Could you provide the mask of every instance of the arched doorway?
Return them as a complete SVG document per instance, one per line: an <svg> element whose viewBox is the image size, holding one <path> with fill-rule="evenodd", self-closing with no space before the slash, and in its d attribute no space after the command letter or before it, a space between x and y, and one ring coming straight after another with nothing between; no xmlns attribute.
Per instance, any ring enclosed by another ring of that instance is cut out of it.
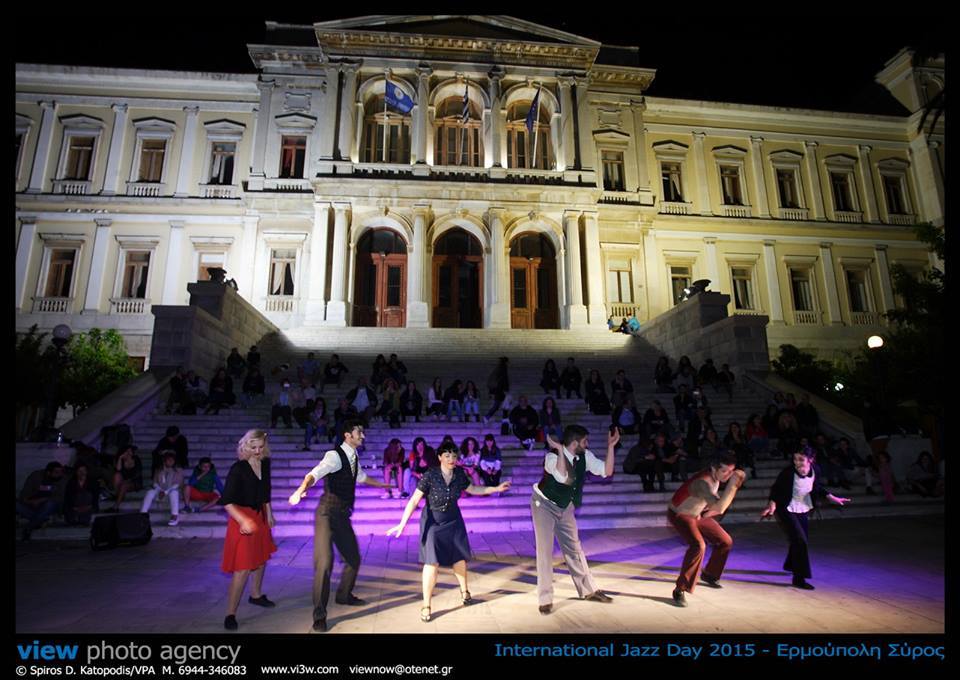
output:
<svg viewBox="0 0 960 680"><path fill-rule="evenodd" d="M557 287L557 271L555 250L547 237L542 234L526 233L517 237L511 242L510 253L511 319L511 327L516 328L540 329L559 328L559 311Z"/></svg>
<svg viewBox="0 0 960 680"><path fill-rule="evenodd" d="M404 327L406 319L406 280L407 244L401 236L391 229L382 228L370 230L362 236L357 246L354 304L354 326Z"/></svg>
<svg viewBox="0 0 960 680"><path fill-rule="evenodd" d="M461 228L455 228L446 232L435 244L433 250L433 304L432 326L442 328L481 328L483 304L482 286L483 278L483 250L479 240Z"/></svg>

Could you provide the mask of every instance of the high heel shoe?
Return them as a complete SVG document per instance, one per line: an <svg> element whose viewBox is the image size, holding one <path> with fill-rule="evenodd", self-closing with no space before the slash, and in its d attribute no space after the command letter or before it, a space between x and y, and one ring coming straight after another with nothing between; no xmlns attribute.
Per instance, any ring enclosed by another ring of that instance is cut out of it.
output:
<svg viewBox="0 0 960 680"><path fill-rule="evenodd" d="M428 607L421 607L420 612L420 620L425 623L431 621L431 608L427 606Z"/></svg>
<svg viewBox="0 0 960 680"><path fill-rule="evenodd" d="M461 591L462 604L465 606L468 606L474 603L474 601L468 589L467 591Z"/></svg>

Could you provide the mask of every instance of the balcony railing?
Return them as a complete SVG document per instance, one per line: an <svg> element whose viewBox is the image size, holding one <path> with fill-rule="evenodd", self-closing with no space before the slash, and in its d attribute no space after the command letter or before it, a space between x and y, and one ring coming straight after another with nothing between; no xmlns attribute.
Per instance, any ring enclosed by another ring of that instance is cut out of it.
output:
<svg viewBox="0 0 960 680"><path fill-rule="evenodd" d="M797 310L794 312L795 318L795 325L816 325L820 324L820 313L815 311L805 311Z"/></svg>
<svg viewBox="0 0 960 680"><path fill-rule="evenodd" d="M863 212L845 211L835 211L835 221L846 223L862 223L863 219Z"/></svg>
<svg viewBox="0 0 960 680"><path fill-rule="evenodd" d="M127 195L141 197L160 197L163 193L165 184L157 182L127 182Z"/></svg>
<svg viewBox="0 0 960 680"><path fill-rule="evenodd" d="M33 311L36 313L68 313L73 299L68 297L42 297L38 298L34 298L34 307Z"/></svg>
<svg viewBox="0 0 960 680"><path fill-rule="evenodd" d="M202 198L231 199L236 198L237 189L237 185L201 184L200 189Z"/></svg>
<svg viewBox="0 0 960 680"><path fill-rule="evenodd" d="M637 193L632 192L609 190L604 190L599 202L605 204L639 205L639 197Z"/></svg>
<svg viewBox="0 0 960 680"><path fill-rule="evenodd" d="M724 216L736 218L747 218L751 216L751 210L749 206L738 206L724 205L723 210Z"/></svg>
<svg viewBox="0 0 960 680"><path fill-rule="evenodd" d="M110 313L121 315L138 315L147 313L150 309L150 300L137 298L110 298Z"/></svg>
<svg viewBox="0 0 960 680"><path fill-rule="evenodd" d="M780 218L786 220L798 220L800 221L809 219L809 211L805 208L780 208Z"/></svg>
<svg viewBox="0 0 960 680"><path fill-rule="evenodd" d="M92 182L88 180L59 179L53 181L53 191L58 194L75 195L85 195L89 193Z"/></svg>
<svg viewBox="0 0 960 680"><path fill-rule="evenodd" d="M692 213L692 203L688 202L677 202L661 201L660 203L659 212L663 214L688 215Z"/></svg>
<svg viewBox="0 0 960 680"><path fill-rule="evenodd" d="M295 311L296 303L298 298L291 296L266 296L265 310L268 312L275 312L290 313Z"/></svg>
<svg viewBox="0 0 960 680"><path fill-rule="evenodd" d="M307 192L312 191L312 185L309 179L295 178L269 178L264 181L264 190L268 191L291 192Z"/></svg>
<svg viewBox="0 0 960 680"><path fill-rule="evenodd" d="M608 302L608 308L615 321L624 317L629 318L637 314L640 309L640 305L635 303Z"/></svg>
<svg viewBox="0 0 960 680"><path fill-rule="evenodd" d="M878 325L879 321L879 315L875 312L868 311L864 312L851 312L851 320L853 325L862 326Z"/></svg>
<svg viewBox="0 0 960 680"><path fill-rule="evenodd" d="M916 215L910 214L890 214L888 217L888 222L894 225L909 226L916 223Z"/></svg>

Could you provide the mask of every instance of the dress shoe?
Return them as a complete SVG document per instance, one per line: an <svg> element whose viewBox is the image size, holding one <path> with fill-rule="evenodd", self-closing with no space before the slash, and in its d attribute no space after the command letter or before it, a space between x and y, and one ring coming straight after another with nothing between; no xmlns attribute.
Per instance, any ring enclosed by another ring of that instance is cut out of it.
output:
<svg viewBox="0 0 960 680"><path fill-rule="evenodd" d="M276 606L275 602L269 600L266 595L262 594L259 598L248 597L248 602L251 604L267 608L271 608Z"/></svg>
<svg viewBox="0 0 960 680"><path fill-rule="evenodd" d="M544 604L539 606L539 612L545 615L551 613L552 609L552 603L547 603L549 604Z"/></svg>
<svg viewBox="0 0 960 680"><path fill-rule="evenodd" d="M807 582L803 579L794 579L792 584L795 588L806 590L814 590L815 588L813 585Z"/></svg>
<svg viewBox="0 0 960 680"><path fill-rule="evenodd" d="M598 602L608 603L612 602L612 598L607 595L601 590L598 590L585 596L584 599L586 600Z"/></svg>
<svg viewBox="0 0 960 680"><path fill-rule="evenodd" d="M703 574L701 577L702 582L706 585L712 588L719 589L723 587L719 582L719 579L714 577Z"/></svg>
<svg viewBox="0 0 960 680"><path fill-rule="evenodd" d="M681 607L687 607L688 605L683 590L675 589L672 594L673 602L676 606Z"/></svg>
<svg viewBox="0 0 960 680"><path fill-rule="evenodd" d="M313 624L312 629L317 632L327 632L327 626L326 619L324 618L322 619L318 619L314 620Z"/></svg>
<svg viewBox="0 0 960 680"><path fill-rule="evenodd" d="M346 600L342 600L338 598L334 600L337 604L353 606L362 606L368 603L364 600L358 598L351 594Z"/></svg>
<svg viewBox="0 0 960 680"><path fill-rule="evenodd" d="M224 628L227 630L238 630L238 623L236 619L235 615L227 615L224 620Z"/></svg>

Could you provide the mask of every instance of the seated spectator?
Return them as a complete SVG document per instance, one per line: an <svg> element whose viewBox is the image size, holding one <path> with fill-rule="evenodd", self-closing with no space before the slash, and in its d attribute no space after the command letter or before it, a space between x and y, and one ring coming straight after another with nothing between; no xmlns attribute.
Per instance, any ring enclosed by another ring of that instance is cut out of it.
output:
<svg viewBox="0 0 960 680"><path fill-rule="evenodd" d="M641 325L635 314L632 314L627 321L628 326L628 330L630 334L635 334L639 333Z"/></svg>
<svg viewBox="0 0 960 680"><path fill-rule="evenodd" d="M338 406L334 413L334 428L331 429L329 434L330 440L336 446L340 446L343 441L342 431L343 431L342 425L348 420L358 419L359 415L355 406L342 397L338 400Z"/></svg>
<svg viewBox="0 0 960 680"><path fill-rule="evenodd" d="M462 394L462 398L464 422L469 422L470 415L474 415L476 422L480 422L479 392L477 387L474 382L468 380Z"/></svg>
<svg viewBox="0 0 960 680"><path fill-rule="evenodd" d="M174 407L176 406L176 412L179 412L187 398L186 391L186 377L181 368L177 367L174 374L169 381L170 393L167 400L164 412L169 415L175 411Z"/></svg>
<svg viewBox="0 0 960 680"><path fill-rule="evenodd" d="M772 403L767 406L766 412L762 418L762 425L768 434L769 439L777 439L779 436L779 408L774 404Z"/></svg>
<svg viewBox="0 0 960 680"><path fill-rule="evenodd" d="M196 415L197 409L205 406L208 398L208 384L191 370L187 372L184 385L185 391L185 399L179 412L186 415Z"/></svg>
<svg viewBox="0 0 960 680"><path fill-rule="evenodd" d="M777 447L777 451L785 458L789 458L798 448L801 436L796 418L790 410L784 410L779 415L777 421L778 440Z"/></svg>
<svg viewBox="0 0 960 680"><path fill-rule="evenodd" d="M408 417L413 416L416 422L420 422L420 416L422 411L423 397L416 388L414 381L409 381L406 385L406 389L400 394L400 407L402 419L405 423Z"/></svg>
<svg viewBox="0 0 960 680"><path fill-rule="evenodd" d="M184 512L204 512L216 506L224 491L224 484L219 478L212 460L208 457L202 457L199 461L185 485L184 498ZM195 509L191 504L196 501L203 504L199 509Z"/></svg>
<svg viewBox="0 0 960 680"><path fill-rule="evenodd" d="M704 388L708 386L713 386L716 390L720 389L716 385L718 374L712 358L707 358L704 363L700 368L697 375L697 383L700 387Z"/></svg>
<svg viewBox="0 0 960 680"><path fill-rule="evenodd" d="M783 393L778 391L779 392L775 392L769 404L775 406L778 414L785 409L786 405L785 397Z"/></svg>
<svg viewBox="0 0 960 680"><path fill-rule="evenodd" d="M63 505L66 483L65 470L59 462L51 462L46 465L45 469L32 472L26 479L16 504L16 513L28 521L28 525L22 531L21 540L25 541L29 540L33 531L40 527L52 516L59 513Z"/></svg>
<svg viewBox="0 0 960 680"><path fill-rule="evenodd" d="M349 372L348 368L340 362L338 354L333 354L330 361L324 367L324 376L320 391L322 393L326 385L333 384L339 388L345 373Z"/></svg>
<svg viewBox="0 0 960 680"><path fill-rule="evenodd" d="M814 437L819 429L819 416L816 408L810 402L810 394L804 394L801 398L801 402L795 407L794 414L798 423L800 433L805 436Z"/></svg>
<svg viewBox="0 0 960 680"><path fill-rule="evenodd" d="M316 360L314 352L308 352L306 359L298 366L298 377L301 381L305 379L308 384L313 384L318 382L322 379L321 368L318 361Z"/></svg>
<svg viewBox="0 0 960 680"><path fill-rule="evenodd" d="M755 456L762 455L767 455L769 448L769 435L765 427L759 414L754 413L749 416L745 432L747 444L751 449Z"/></svg>
<svg viewBox="0 0 960 680"><path fill-rule="evenodd" d="M410 495L415 491L417 484L425 472L430 468L439 466L439 459L433 449L427 445L424 437L417 437L413 441L409 457L408 469L409 475L404 484L404 491Z"/></svg>
<svg viewBox="0 0 960 680"><path fill-rule="evenodd" d="M654 378L658 392L674 392L672 385L673 377L673 372L669 364L669 359L665 356L661 356L656 365L654 373Z"/></svg>
<svg viewBox="0 0 960 680"><path fill-rule="evenodd" d="M682 385L686 385L689 390L696 384L697 374L690 361L689 357L685 355L679 360L676 373L674 375L674 383L677 389Z"/></svg>
<svg viewBox="0 0 960 680"><path fill-rule="evenodd" d="M114 462L113 488L116 496L114 506L107 512L117 512L127 493L139 491L143 488L143 474L141 458L136 454L137 447L129 444L118 452Z"/></svg>
<svg viewBox="0 0 960 680"><path fill-rule="evenodd" d="M562 440L563 427L561 414L554 399L548 396L543 400L541 410L539 416L539 424L543 431L544 448L549 451L549 444L546 443L547 436L551 436L558 441Z"/></svg>
<svg viewBox="0 0 960 680"><path fill-rule="evenodd" d="M438 420L443 415L444 411L443 396L444 392L440 378L436 377L428 391L426 411L426 415L432 416L433 420Z"/></svg>
<svg viewBox="0 0 960 680"><path fill-rule="evenodd" d="M265 382L259 368L254 367L249 372L243 382L241 394L239 398L241 403L244 408L248 408L259 401L265 394Z"/></svg>
<svg viewBox="0 0 960 680"><path fill-rule="evenodd" d="M732 402L733 390L735 382L735 375L730 369L728 364L723 364L721 369L717 377L716 386L724 391L728 394L728 401Z"/></svg>
<svg viewBox="0 0 960 680"><path fill-rule="evenodd" d="M484 440L484 444L480 452L479 473L483 481L485 486L499 486L502 470L502 456L500 451L492 434L486 434Z"/></svg>
<svg viewBox="0 0 960 680"><path fill-rule="evenodd" d="M397 492L400 497L406 497L406 492L403 487L404 477L404 470L406 466L405 457L405 453L400 439L396 438L392 438L389 442L383 453L383 465L384 483L389 485L391 482L391 476L395 474L396 480ZM387 488L386 493L381 497L386 499L393 498L393 489Z"/></svg>
<svg viewBox="0 0 960 680"><path fill-rule="evenodd" d="M463 419L462 401L464 389L464 385L462 380L456 379L446 390L443 394L444 409L448 421L452 421L455 415L461 423Z"/></svg>
<svg viewBox="0 0 960 680"><path fill-rule="evenodd" d="M614 319L613 315L608 316L607 325L609 331L613 331L617 330L616 321L615 323Z"/></svg>
<svg viewBox="0 0 960 680"><path fill-rule="evenodd" d="M695 413L695 417L691 419L687 429L687 435L685 443L685 448L691 456L703 458L704 457L700 450L700 445L706 435L707 430L714 429L711 419L706 410L702 408L698 408Z"/></svg>
<svg viewBox="0 0 960 680"><path fill-rule="evenodd" d="M746 438L739 423L734 421L729 424L727 432L723 440L723 446L737 456L737 468L744 469L750 468L751 472L751 478L756 479L757 477L755 458L753 451L747 443Z"/></svg>
<svg viewBox="0 0 960 680"><path fill-rule="evenodd" d="M72 477L67 484L65 490L63 509L64 518L67 524L85 526L89 525L92 515L99 512L99 497L100 491L87 466L81 463L76 466Z"/></svg>
<svg viewBox="0 0 960 680"><path fill-rule="evenodd" d="M882 503L886 504L895 502L894 491L896 483L893 473L890 454L885 450L878 453L873 456L877 473L879 478L883 495Z"/></svg>
<svg viewBox="0 0 960 680"><path fill-rule="evenodd" d="M708 460L721 453L725 453L726 449L721 442L715 429L711 426L702 431L702 438L699 443L698 450L698 456L702 459Z"/></svg>
<svg viewBox="0 0 960 680"><path fill-rule="evenodd" d="M346 398L348 402L354 406L364 427L368 427L370 421L374 414L378 401L377 397L374 391L368 386L366 377L362 376L358 379L357 386L347 393Z"/></svg>
<svg viewBox="0 0 960 680"><path fill-rule="evenodd" d="M248 371L254 368L260 369L261 361L261 355L256 345L252 345L249 350L246 357L246 363Z"/></svg>
<svg viewBox="0 0 960 680"><path fill-rule="evenodd" d="M923 497L928 497L932 496L939 497L944 494L944 484L932 455L927 451L922 451L915 462L907 472L907 479L913 491Z"/></svg>
<svg viewBox="0 0 960 680"><path fill-rule="evenodd" d="M162 453L164 466L153 475L153 487L148 490L143 500L140 511L142 513L149 513L152 504L157 495L161 500L166 495L169 499L171 514L168 526L178 526L179 519L180 488L183 482L183 474L181 469L176 466L176 455L174 451L169 450Z"/></svg>
<svg viewBox="0 0 960 680"><path fill-rule="evenodd" d="M241 355L240 355L237 347L233 347L226 361L227 373L233 380L240 381L243 377L247 363Z"/></svg>
<svg viewBox="0 0 960 680"><path fill-rule="evenodd" d="M311 450L310 445L317 437L321 437L326 438L328 426L328 420L326 402L322 397L318 397L313 404L313 409L308 413L306 424L304 442L302 450L307 451Z"/></svg>
<svg viewBox="0 0 960 680"><path fill-rule="evenodd" d="M852 488L846 476L846 470L840 456L836 455L836 447L831 446L822 432L817 432L812 448L821 471L821 478L826 486L839 486L846 489Z"/></svg>
<svg viewBox="0 0 960 680"><path fill-rule="evenodd" d="M208 405L204 412L206 414L212 413L217 415L222 407L228 407L235 403L236 399L234 394L232 380L227 374L225 368L219 368L210 383L209 392Z"/></svg>
<svg viewBox="0 0 960 680"><path fill-rule="evenodd" d="M795 397L794 393L787 393L785 397L784 408L789 411L796 417L796 411L798 404Z"/></svg>
<svg viewBox="0 0 960 680"><path fill-rule="evenodd" d="M528 450L532 450L536 439L536 434L539 423L539 419L536 410L529 404L526 396L519 396L518 404L510 413L509 419L513 427L513 432L521 442ZM497 486L499 482L493 485Z"/></svg>
<svg viewBox="0 0 960 680"><path fill-rule="evenodd" d="M378 354L374 362L372 367L370 384L375 389L379 388L389 376L386 359L383 354Z"/></svg>
<svg viewBox="0 0 960 680"><path fill-rule="evenodd" d="M108 456L101 456L97 450L78 440L72 444L76 451L73 463L74 469L84 465L88 471L88 477L94 487L99 493L103 493L109 488L112 477L112 459Z"/></svg>
<svg viewBox="0 0 960 680"><path fill-rule="evenodd" d="M844 478L849 479L848 473L858 471L862 471L867 487L871 488L871 479L872 467L870 463L862 458L850 445L849 440L845 437L841 437L831 449L828 453L828 458L832 464L839 466L844 472Z"/></svg>
<svg viewBox="0 0 960 680"><path fill-rule="evenodd" d="M313 404L308 402L307 393L309 385L303 380L300 384L292 383L289 392L289 396L292 416L299 428L305 429L306 425L308 409L312 409Z"/></svg>
<svg viewBox="0 0 960 680"><path fill-rule="evenodd" d="M551 359L547 359L543 368L541 380L539 384L545 393L556 392L558 399L560 396L560 387L561 383L560 376L556 367L555 362Z"/></svg>
<svg viewBox="0 0 960 680"><path fill-rule="evenodd" d="M682 439L678 437L671 441L666 438L663 433L659 433L652 439L648 452L654 455L653 462L653 471L657 477L659 491L664 491L664 471L669 470L671 474L671 481L687 481L687 461L688 455L682 445ZM650 465L645 463L645 473L644 477L645 487L651 487L644 490L652 490L653 477L650 473Z"/></svg>
<svg viewBox="0 0 960 680"><path fill-rule="evenodd" d="M388 422L391 428L400 426L400 392L398 387L394 380L388 377L383 384L383 391L381 397L381 404L377 411L377 416L381 418L384 422Z"/></svg>
<svg viewBox="0 0 960 680"><path fill-rule="evenodd" d="M290 392L290 381L284 380L282 384L279 392L275 397L271 411L271 427L276 429L278 419L282 418L287 428L292 427L292 406L293 402Z"/></svg>
<svg viewBox="0 0 960 680"><path fill-rule="evenodd" d="M624 471L628 472L628 463L631 470L630 474L637 474L641 476L644 492L651 492L654 488L653 484L655 475L659 480L660 490L664 490L663 462L657 457L657 453L646 443L641 441L631 448L624 463Z"/></svg>
<svg viewBox="0 0 960 680"><path fill-rule="evenodd" d="M398 385L404 385L407 381L407 369L404 363L398 359L397 354L390 354L390 359L387 364L387 368L390 375Z"/></svg>
<svg viewBox="0 0 960 680"><path fill-rule="evenodd" d="M671 424L667 413L659 400L654 400L651 406L644 414L642 425L642 438L648 440L652 438L657 434L662 432L669 440L671 432Z"/></svg>
<svg viewBox="0 0 960 680"><path fill-rule="evenodd" d="M623 317L618 329L618 332L626 334L629 334L630 330L628 321L626 317Z"/></svg>
<svg viewBox="0 0 960 680"><path fill-rule="evenodd" d="M482 481L479 473L480 451L480 447L478 442L473 436L469 436L464 439L459 448L460 452L460 458L457 463L464 471L473 484L481 487Z"/></svg>
<svg viewBox="0 0 960 680"><path fill-rule="evenodd" d="M571 392L575 392L578 398L582 398L581 389L582 377L580 371L575 365L575 359L571 356L567 361L567 365L560 376L560 384L562 389L565 390L567 399L571 399Z"/></svg>
<svg viewBox="0 0 960 680"><path fill-rule="evenodd" d="M312 408L311 402L315 402L319 394L315 385L305 378L301 379L300 390L303 398L309 409Z"/></svg>
<svg viewBox="0 0 960 680"><path fill-rule="evenodd" d="M164 436L158 442L152 453L151 475L163 466L162 452L169 449L175 451L177 466L185 469L189 467L188 457L189 449L188 439L182 434L177 426L172 425L167 428Z"/></svg>
<svg viewBox="0 0 960 680"><path fill-rule="evenodd" d="M596 369L592 369L587 380L584 384L585 400L588 406L588 410L595 415L605 415L610 414L610 403L605 391L604 385L599 373Z"/></svg>
<svg viewBox="0 0 960 680"><path fill-rule="evenodd" d="M633 394L630 391L626 396L622 403L615 408L612 414L612 424L617 425L621 430L621 434L637 434L640 430L642 426L642 418L636 407Z"/></svg>
<svg viewBox="0 0 960 680"><path fill-rule="evenodd" d="M624 369L619 369L615 378L611 383L611 400L613 408L617 408L624 400L628 394L633 394L634 390L631 382L626 378Z"/></svg>
<svg viewBox="0 0 960 680"><path fill-rule="evenodd" d="M705 393L705 391L702 387L696 386L691 390L691 396L694 411L701 408L706 410L707 414L711 415L711 410L709 406L709 401Z"/></svg>
<svg viewBox="0 0 960 680"><path fill-rule="evenodd" d="M682 431L686 430L690 421L695 417L696 403L686 384L679 384L677 393L673 399L678 428Z"/></svg>

